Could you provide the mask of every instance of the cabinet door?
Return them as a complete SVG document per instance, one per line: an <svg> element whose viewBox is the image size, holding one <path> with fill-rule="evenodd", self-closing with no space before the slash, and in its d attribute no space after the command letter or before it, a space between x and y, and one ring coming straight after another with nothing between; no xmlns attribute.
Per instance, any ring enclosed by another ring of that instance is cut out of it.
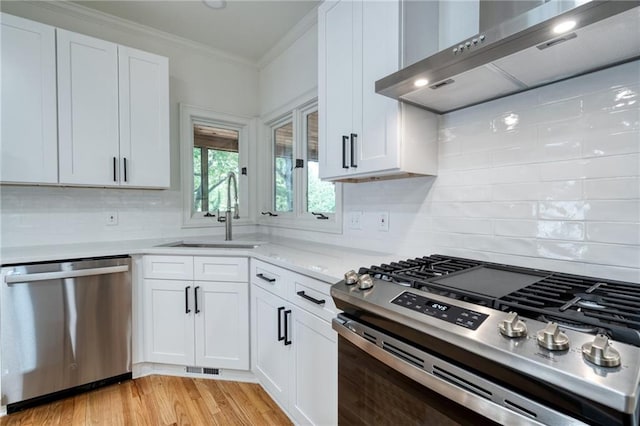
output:
<svg viewBox="0 0 640 426"><path fill-rule="evenodd" d="M1 13L1 99L2 123L0 151L0 182L53 183L58 182L56 87L55 28L46 25Z"/></svg>
<svg viewBox="0 0 640 426"><path fill-rule="evenodd" d="M194 365L194 315L193 282L183 281L144 279L144 333L146 353L146 360L150 362L184 365Z"/></svg>
<svg viewBox="0 0 640 426"><path fill-rule="evenodd" d="M283 407L287 407L289 396L289 379L291 366L290 361L292 345L284 345L284 340L278 340L279 336L284 336L284 312L290 309L284 300L254 285L251 289L251 321L253 370L262 385L275 400Z"/></svg>
<svg viewBox="0 0 640 426"><path fill-rule="evenodd" d="M59 173L61 183L107 186L118 185L119 138L118 133L118 67L117 46L112 43L63 30L57 28L58 70Z"/></svg>
<svg viewBox="0 0 640 426"><path fill-rule="evenodd" d="M319 100L319 147L320 177L324 179L349 175L350 136L353 131L353 114L354 102L360 102L362 99L354 99L354 76L357 72L353 62L358 60L358 52L354 51L354 22L357 3L349 0L343 0L336 2L326 2L319 8Z"/></svg>
<svg viewBox="0 0 640 426"><path fill-rule="evenodd" d="M249 370L249 312L248 283L202 282L195 281L195 307L195 365L202 367L225 368L244 370Z"/></svg>
<svg viewBox="0 0 640 426"><path fill-rule="evenodd" d="M362 40L361 109L361 121L355 123L355 131L358 135L356 154L357 174L394 169L400 167L399 160L400 129L398 101L375 93L375 82L399 69L400 61L400 13L399 2L386 1L380 2L364 1L362 5Z"/></svg>
<svg viewBox="0 0 640 426"><path fill-rule="evenodd" d="M299 308L294 308L293 319L293 334L292 343L294 347L293 373L291 379L291 396L289 410L297 423L319 425L337 425L337 343L336 334L332 329L330 324Z"/></svg>
<svg viewBox="0 0 640 426"><path fill-rule="evenodd" d="M170 187L169 115L168 59L163 57L123 46L118 46L120 125L120 157L119 180L122 185L141 187L161 187L166 188Z"/></svg>

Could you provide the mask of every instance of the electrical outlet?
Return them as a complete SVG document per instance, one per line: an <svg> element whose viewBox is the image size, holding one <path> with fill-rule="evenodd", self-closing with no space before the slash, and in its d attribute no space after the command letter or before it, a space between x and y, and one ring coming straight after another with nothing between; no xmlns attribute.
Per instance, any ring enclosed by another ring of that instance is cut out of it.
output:
<svg viewBox="0 0 640 426"><path fill-rule="evenodd" d="M362 228L362 212L360 211L353 211L355 212L350 212L349 217L349 229L356 230L361 230Z"/></svg>
<svg viewBox="0 0 640 426"><path fill-rule="evenodd" d="M387 232L389 231L389 213L387 212L379 212L377 218L378 216L378 231Z"/></svg>
<svg viewBox="0 0 640 426"><path fill-rule="evenodd" d="M108 212L107 214L106 212L105 221L106 225L112 226L118 224L118 213L116 212Z"/></svg>

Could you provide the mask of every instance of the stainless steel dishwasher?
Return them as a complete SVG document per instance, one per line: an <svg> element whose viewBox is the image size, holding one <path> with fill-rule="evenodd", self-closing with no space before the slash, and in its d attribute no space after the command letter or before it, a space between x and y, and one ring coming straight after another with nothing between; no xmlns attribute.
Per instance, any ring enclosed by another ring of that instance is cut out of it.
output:
<svg viewBox="0 0 640 426"><path fill-rule="evenodd" d="M34 405L81 391L131 378L131 261L128 256L35 264L3 266L0 272L2 277L0 325L1 339L1 404L6 406L9 413Z"/></svg>

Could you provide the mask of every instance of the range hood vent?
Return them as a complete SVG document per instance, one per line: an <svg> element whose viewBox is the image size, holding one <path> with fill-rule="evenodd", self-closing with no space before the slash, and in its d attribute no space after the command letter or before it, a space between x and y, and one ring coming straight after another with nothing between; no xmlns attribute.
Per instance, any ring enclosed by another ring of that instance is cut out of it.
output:
<svg viewBox="0 0 640 426"><path fill-rule="evenodd" d="M640 58L640 0L604 1L565 1L551 0L481 32L477 35L379 80L375 84L375 92L442 114L516 93ZM560 35L552 31L559 23L574 21L574 27ZM415 84L417 80L422 80L420 88ZM482 27L482 8L480 12Z"/></svg>

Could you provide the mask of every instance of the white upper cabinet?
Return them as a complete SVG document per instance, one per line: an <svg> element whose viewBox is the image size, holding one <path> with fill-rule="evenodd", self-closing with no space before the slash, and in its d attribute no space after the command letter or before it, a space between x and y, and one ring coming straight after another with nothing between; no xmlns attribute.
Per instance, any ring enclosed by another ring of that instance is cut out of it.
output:
<svg viewBox="0 0 640 426"><path fill-rule="evenodd" d="M60 183L89 185L110 186L119 184L118 169L119 155L118 98L118 53L116 44L64 30L58 29L57 34L58 58L58 100L59 122Z"/></svg>
<svg viewBox="0 0 640 426"><path fill-rule="evenodd" d="M65 184L104 186L170 187L169 157L168 62L166 58L90 37L58 29L57 37L58 51L58 98L59 120L60 183Z"/></svg>
<svg viewBox="0 0 640 426"><path fill-rule="evenodd" d="M58 183L57 139L55 29L46 25L2 13L1 15L1 80L2 118L0 168L0 181L4 183Z"/></svg>
<svg viewBox="0 0 640 426"><path fill-rule="evenodd" d="M170 187L169 142L169 92L168 59L160 56L123 46L118 46L120 124L120 185L140 187Z"/></svg>
<svg viewBox="0 0 640 426"><path fill-rule="evenodd" d="M401 61L401 1L374 2L358 0L354 1L342 0L323 3L319 9L319 122L320 175L324 180L353 181L377 178L435 174L437 169L437 120L434 114L396 101L375 93L375 81L399 69Z"/></svg>

